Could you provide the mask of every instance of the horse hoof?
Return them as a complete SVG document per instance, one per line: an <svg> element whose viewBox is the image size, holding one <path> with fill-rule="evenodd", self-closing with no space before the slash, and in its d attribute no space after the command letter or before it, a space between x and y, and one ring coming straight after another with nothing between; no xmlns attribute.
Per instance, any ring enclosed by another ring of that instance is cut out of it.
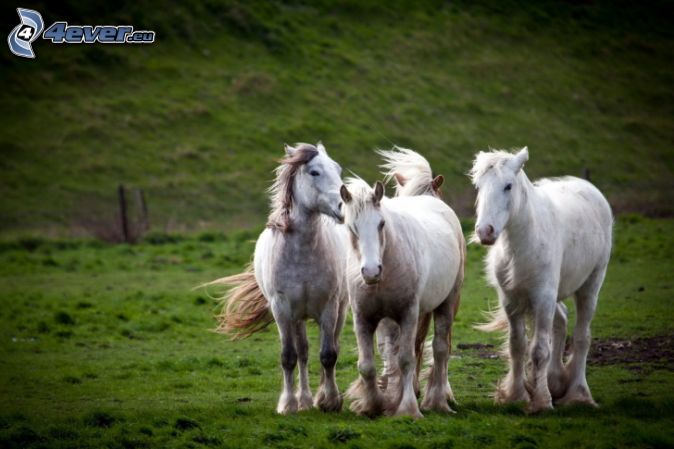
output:
<svg viewBox="0 0 674 449"><path fill-rule="evenodd" d="M399 409L395 412L394 416L397 416L410 417L414 419L420 419L424 417L423 415L417 407L416 410L403 410Z"/></svg>
<svg viewBox="0 0 674 449"><path fill-rule="evenodd" d="M281 398L277 407L277 413L284 415L296 413L298 410L298 401L293 395L288 398Z"/></svg>
<svg viewBox="0 0 674 449"><path fill-rule="evenodd" d="M421 410L426 411L433 411L443 413L456 413L449 405L446 400L441 401L429 402L424 401L421 406Z"/></svg>
<svg viewBox="0 0 674 449"><path fill-rule="evenodd" d="M324 412L338 412L341 410L343 402L341 395L339 393L329 396L322 392L317 395L315 401L314 406Z"/></svg>
<svg viewBox="0 0 674 449"><path fill-rule="evenodd" d="M508 393L498 389L494 397L496 404L502 405L520 402L530 403L530 399L529 395L526 390L520 392L514 393Z"/></svg>
<svg viewBox="0 0 674 449"><path fill-rule="evenodd" d="M350 406L350 410L355 413L361 416L365 416L371 418L375 417L380 416L384 413L385 408L382 401L372 401L368 403L364 399L359 399L352 402Z"/></svg>
<svg viewBox="0 0 674 449"><path fill-rule="evenodd" d="M528 404L525 410L527 414L534 414L554 409L551 399L550 401L536 402L532 402Z"/></svg>
<svg viewBox="0 0 674 449"><path fill-rule="evenodd" d="M309 410L312 408L313 402L311 394L307 394L309 395L299 395L297 396L298 408L299 411L304 411Z"/></svg>
<svg viewBox="0 0 674 449"><path fill-rule="evenodd" d="M584 405L593 407L597 408L598 407L597 403L593 399L591 394L587 388L580 386L572 387L571 386L565 396L555 402L555 404L562 405Z"/></svg>

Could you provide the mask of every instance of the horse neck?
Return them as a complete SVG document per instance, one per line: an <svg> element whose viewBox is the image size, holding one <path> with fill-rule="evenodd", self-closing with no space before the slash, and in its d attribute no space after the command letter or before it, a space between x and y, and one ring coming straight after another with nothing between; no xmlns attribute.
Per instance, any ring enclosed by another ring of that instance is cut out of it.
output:
<svg viewBox="0 0 674 449"><path fill-rule="evenodd" d="M405 244L399 236L404 235L400 218L398 213L387 208L384 201L382 203L382 214L386 222L383 231L384 232L385 246L382 258L382 265L386 266L387 264L392 262L395 263L403 257L405 256L404 251Z"/></svg>
<svg viewBox="0 0 674 449"><path fill-rule="evenodd" d="M507 246L513 248L521 248L535 244L536 237L535 228L537 204L540 202L534 186L523 171L519 174L521 191L519 200L515 207L511 212L509 220L504 229L503 236Z"/></svg>
<svg viewBox="0 0 674 449"><path fill-rule="evenodd" d="M303 206L296 203L290 212L291 231L290 235L299 240L308 244L313 244L319 234L319 229L321 225L321 216L320 212L310 210Z"/></svg>

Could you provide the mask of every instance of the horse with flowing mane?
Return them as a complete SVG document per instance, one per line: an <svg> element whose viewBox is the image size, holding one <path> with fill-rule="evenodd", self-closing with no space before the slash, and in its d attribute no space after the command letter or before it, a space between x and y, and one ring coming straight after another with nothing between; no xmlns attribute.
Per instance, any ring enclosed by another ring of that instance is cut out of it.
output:
<svg viewBox="0 0 674 449"><path fill-rule="evenodd" d="M459 221L453 211L442 201L430 195L416 196L401 196L390 199L384 197L384 185L378 181L373 189L360 179L352 178L341 189L346 222L351 238L347 267L347 280L359 352L358 367L360 377L346 393L352 400L351 409L357 413L372 416L384 413L422 417L414 390L414 377L416 369L415 350L419 317L430 313L434 314L433 365L422 403L422 408L449 412L447 400L452 398L447 376L448 344L454 309L462 282L465 244ZM396 337L400 378L396 392L382 393L377 382L374 358L373 336L380 322L386 318L398 326L400 332Z"/></svg>
<svg viewBox="0 0 674 449"><path fill-rule="evenodd" d="M234 339L246 337L275 321L278 327L282 347L281 360L285 382L277 407L277 413L285 414L312 408L312 397L308 376L308 345L305 320L313 319L319 324L321 337L320 359L322 367L321 382L313 404L324 411L339 411L343 402L335 379L335 369L339 348L339 336L343 325L348 303L345 281L346 233L336 224L343 221L340 193L341 182L341 167L329 157L323 145L301 144L285 147L286 154L276 171L276 180L270 189L272 210L266 227L257 240L252 265L243 273L216 280L206 285L218 284L233 287L224 297L224 307L219 319L218 331L231 335ZM294 370L299 361L299 389L294 393Z"/></svg>
<svg viewBox="0 0 674 449"><path fill-rule="evenodd" d="M420 154L410 149L394 146L392 150L379 150L375 151L383 158L384 162L381 166L385 181L395 181L395 196L410 196L429 195L441 199L441 188L445 178L441 175L434 176L429 162ZM400 372L398 364L398 341L400 329L396 323L386 317L380 323L376 332L378 350L383 360L383 368L378 380L380 388L385 391L389 389L393 392L397 391L397 383L400 377ZM420 372L424 363L425 340L431 323L432 313L421 314L417 327L417 337L415 343L415 353L417 361L414 384L415 392L420 395ZM458 310L460 300L458 297L452 308L452 323ZM452 333L450 328L448 346L451 354L451 339ZM452 403L456 401L450 388L449 396ZM461 247L464 252L466 247Z"/></svg>
<svg viewBox="0 0 674 449"><path fill-rule="evenodd" d="M485 331L508 330L509 372L498 385L495 397L498 403L526 401L530 412L553 408L553 404L576 403L595 404L586 380L586 360L590 345L590 326L611 253L613 216L608 202L596 187L584 180L572 177L540 180L532 184L522 169L529 156L527 147L514 154L502 151L480 152L475 159L470 176L478 191L476 206L477 214L474 240L491 247L486 259L486 269L489 282L498 292L499 306L493 314L491 322L478 327ZM568 312L562 301L573 294L575 299L576 322L570 359L564 364L564 354ZM532 320L533 337L529 350L529 373L525 373L526 319Z"/></svg>

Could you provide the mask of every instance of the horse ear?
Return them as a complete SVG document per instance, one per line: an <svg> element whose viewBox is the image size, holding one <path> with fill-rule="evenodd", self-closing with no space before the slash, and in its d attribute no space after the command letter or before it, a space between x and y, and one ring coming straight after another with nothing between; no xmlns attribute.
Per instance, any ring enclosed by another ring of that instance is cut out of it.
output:
<svg viewBox="0 0 674 449"><path fill-rule="evenodd" d="M297 150L293 147L287 144L284 144L284 149L287 156L293 156Z"/></svg>
<svg viewBox="0 0 674 449"><path fill-rule="evenodd" d="M407 179L398 173L394 173L394 178L395 178L397 183L401 186L403 186L406 184L407 180Z"/></svg>
<svg viewBox="0 0 674 449"><path fill-rule="evenodd" d="M322 142L323 141L319 141L316 146L318 150L319 151L325 153L326 153L326 150Z"/></svg>
<svg viewBox="0 0 674 449"><path fill-rule="evenodd" d="M342 185L340 189L340 195L345 204L351 202L352 198L351 194L350 193L345 185Z"/></svg>
<svg viewBox="0 0 674 449"><path fill-rule="evenodd" d="M524 146L519 152L515 154L514 158L512 160L512 167L516 173L519 172L527 161L528 161L529 155L528 151L528 147Z"/></svg>
<svg viewBox="0 0 674 449"><path fill-rule="evenodd" d="M437 191L443 183L444 182L444 178L443 175L439 175L435 177L432 182L432 186L433 190Z"/></svg>
<svg viewBox="0 0 674 449"><path fill-rule="evenodd" d="M376 181L375 185L374 186L373 201L375 205L379 204L384 195L384 189L385 191L384 184L380 181Z"/></svg>

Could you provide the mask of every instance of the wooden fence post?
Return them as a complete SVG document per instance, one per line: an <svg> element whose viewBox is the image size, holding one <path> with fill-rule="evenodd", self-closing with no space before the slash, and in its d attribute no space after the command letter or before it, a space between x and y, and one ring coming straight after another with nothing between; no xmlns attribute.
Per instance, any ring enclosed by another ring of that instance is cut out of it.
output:
<svg viewBox="0 0 674 449"><path fill-rule="evenodd" d="M130 240L127 212L127 206L124 187L121 183L118 187L118 194L122 232L125 243L131 243Z"/></svg>

